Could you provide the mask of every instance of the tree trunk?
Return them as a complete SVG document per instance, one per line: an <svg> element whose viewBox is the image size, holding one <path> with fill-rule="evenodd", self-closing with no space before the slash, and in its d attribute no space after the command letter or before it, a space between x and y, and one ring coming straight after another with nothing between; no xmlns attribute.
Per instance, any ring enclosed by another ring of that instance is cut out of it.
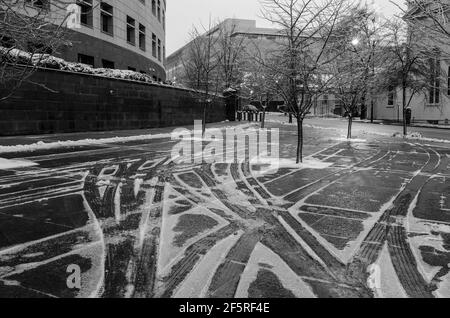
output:
<svg viewBox="0 0 450 318"><path fill-rule="evenodd" d="M297 119L298 133L298 137L297 154L297 158L296 163L298 164L302 162L303 162L303 118L302 120L299 116Z"/></svg>
<svg viewBox="0 0 450 318"><path fill-rule="evenodd" d="M403 95L402 105L403 113L403 134L405 138L407 135L407 130L406 113L406 85L403 85L403 89L402 87L403 93L402 91Z"/></svg>
<svg viewBox="0 0 450 318"><path fill-rule="evenodd" d="M203 139L205 137L206 129L207 110L207 103L205 103L204 106L203 110L202 131L202 135Z"/></svg>
<svg viewBox="0 0 450 318"><path fill-rule="evenodd" d="M349 116L348 123L348 132L347 139L352 139L352 129L353 117L351 116Z"/></svg>
<svg viewBox="0 0 450 318"><path fill-rule="evenodd" d="M371 122L373 125L374 121L374 103L372 98L371 105Z"/></svg>
<svg viewBox="0 0 450 318"><path fill-rule="evenodd" d="M261 128L264 129L265 129L265 122L266 114L266 110L264 107L263 112L263 114Z"/></svg>

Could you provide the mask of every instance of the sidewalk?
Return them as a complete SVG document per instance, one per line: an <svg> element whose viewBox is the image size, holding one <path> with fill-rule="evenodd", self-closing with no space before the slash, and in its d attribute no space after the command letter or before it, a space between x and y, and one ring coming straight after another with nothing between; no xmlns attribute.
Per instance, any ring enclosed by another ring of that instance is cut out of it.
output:
<svg viewBox="0 0 450 318"><path fill-rule="evenodd" d="M404 125L402 123L379 120L374 120L373 123L369 120L362 120L354 119L354 122L364 123L378 125L401 126L400 127ZM437 125L421 123L413 123L407 126L410 127L430 128L450 130L450 125Z"/></svg>
<svg viewBox="0 0 450 318"><path fill-rule="evenodd" d="M177 128L185 128L189 130L193 130L195 125L188 125L186 126L182 126L158 128L129 130L109 131L87 132L63 133L39 135L11 136L0 136L0 146L29 145L39 143L53 143L58 142L92 140L115 138L126 138L136 136L155 136L155 140L159 135L159 138L170 138L170 134ZM249 124L246 122L229 122L224 122L207 124L207 129L232 127Z"/></svg>

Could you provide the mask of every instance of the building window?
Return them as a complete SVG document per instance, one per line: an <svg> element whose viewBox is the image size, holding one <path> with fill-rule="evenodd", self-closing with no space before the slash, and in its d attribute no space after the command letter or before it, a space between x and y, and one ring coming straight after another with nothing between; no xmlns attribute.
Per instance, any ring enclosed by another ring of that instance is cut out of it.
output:
<svg viewBox="0 0 450 318"><path fill-rule="evenodd" d="M152 12L155 17L156 15L156 0L152 0Z"/></svg>
<svg viewBox="0 0 450 318"><path fill-rule="evenodd" d="M157 15L159 22L161 22L161 2L162 1L158 0Z"/></svg>
<svg viewBox="0 0 450 318"><path fill-rule="evenodd" d="M157 38L155 34L152 34L152 53L153 57L157 58Z"/></svg>
<svg viewBox="0 0 450 318"><path fill-rule="evenodd" d="M93 27L93 7L92 0L78 0L77 3L80 7L81 11L80 21L82 25L90 27Z"/></svg>
<svg viewBox="0 0 450 318"><path fill-rule="evenodd" d="M139 48L144 51L146 51L146 27L141 24L139 24Z"/></svg>
<svg viewBox="0 0 450 318"><path fill-rule="evenodd" d="M440 103L440 60L438 59L430 59L429 64L430 62L430 79L429 100L429 104L431 105L435 105Z"/></svg>
<svg viewBox="0 0 450 318"><path fill-rule="evenodd" d="M388 101L387 105L390 106L394 106L395 98L395 90L394 86L390 85L388 88Z"/></svg>
<svg viewBox="0 0 450 318"><path fill-rule="evenodd" d="M115 69L115 63L113 61L105 60L107 59L102 59L102 64L103 68L114 69Z"/></svg>
<svg viewBox="0 0 450 318"><path fill-rule="evenodd" d="M95 67L94 58L93 56L90 56L82 54L78 54L78 62L84 64L91 66L91 67Z"/></svg>
<svg viewBox="0 0 450 318"><path fill-rule="evenodd" d="M100 5L101 13L101 31L109 35L113 36L113 7L108 4L104 2L101 2L101 7Z"/></svg>
<svg viewBox="0 0 450 318"><path fill-rule="evenodd" d="M162 40L158 39L158 60L161 61L162 59L162 52L161 41Z"/></svg>
<svg viewBox="0 0 450 318"><path fill-rule="evenodd" d="M127 28L126 26L127 34L127 42L132 45L135 45L135 20L132 18L128 16L127 17Z"/></svg>
<svg viewBox="0 0 450 318"><path fill-rule="evenodd" d="M131 68L129 65L128 70L136 72L136 68L132 67Z"/></svg>

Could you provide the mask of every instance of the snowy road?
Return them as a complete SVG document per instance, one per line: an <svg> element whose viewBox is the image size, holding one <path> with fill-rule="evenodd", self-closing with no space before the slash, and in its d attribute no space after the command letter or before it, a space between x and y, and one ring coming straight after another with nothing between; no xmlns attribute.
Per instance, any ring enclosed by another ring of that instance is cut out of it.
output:
<svg viewBox="0 0 450 318"><path fill-rule="evenodd" d="M390 131L399 127L383 127L368 135L369 125L355 124L355 142L341 140L345 125L338 121L312 120L307 122L305 151L311 162L322 162L322 168L311 166L301 168L285 167L273 174L259 175L259 165L214 163L176 165L170 161L170 152L175 143L166 138L84 145L25 153L6 153L0 157L33 164L0 171L0 296L7 297L345 297L450 297L450 233L449 166L450 146L445 143L422 142L389 137ZM295 154L295 126L269 123L281 129L280 154L286 160ZM69 265L77 265L81 271L81 288L70 288L67 283ZM431 129L426 138L438 138ZM445 139L446 132L440 131L439 139Z"/></svg>

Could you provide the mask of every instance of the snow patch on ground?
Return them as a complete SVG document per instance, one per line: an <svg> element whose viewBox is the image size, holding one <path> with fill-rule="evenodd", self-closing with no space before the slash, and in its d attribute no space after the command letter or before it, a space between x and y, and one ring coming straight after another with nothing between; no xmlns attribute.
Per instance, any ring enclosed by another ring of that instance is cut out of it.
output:
<svg viewBox="0 0 450 318"><path fill-rule="evenodd" d="M175 294L174 298L205 298L208 288L217 269L233 246L234 246L243 233L242 230L235 235L229 236L214 246L198 264L193 270L176 293Z"/></svg>
<svg viewBox="0 0 450 318"><path fill-rule="evenodd" d="M374 286L374 290L375 295L379 298L408 298L408 297L401 284L399 280L392 262L392 260L386 243L379 258L375 264L379 270L377 270L373 273L375 282L378 286Z"/></svg>
<svg viewBox="0 0 450 318"><path fill-rule="evenodd" d="M137 198L142 185L144 182L144 180L140 178L138 178L134 180L134 197Z"/></svg>
<svg viewBox="0 0 450 318"><path fill-rule="evenodd" d="M264 245L258 242L249 260L240 280L235 297L238 298L249 298L248 292L250 285L256 278L258 273L261 268L260 264L265 264L271 267L271 271L278 277L284 288L289 290L298 298L316 298L310 286L307 284L298 276L292 270L280 257Z"/></svg>
<svg viewBox="0 0 450 318"><path fill-rule="evenodd" d="M23 160L8 159L0 158L0 170L14 169L18 168L29 167L38 165L38 164L31 161Z"/></svg>
<svg viewBox="0 0 450 318"><path fill-rule="evenodd" d="M422 137L424 136L420 133L418 132L410 132L405 138L405 139L410 140L415 140L428 142L443 143L450 143L450 140ZM395 138L404 138L403 134L401 133L396 133L392 136Z"/></svg>
<svg viewBox="0 0 450 318"><path fill-rule="evenodd" d="M304 169L323 169L331 167L334 164L329 162L324 162L314 158L305 158L302 163L297 164L295 160L291 159L277 158L268 157L264 156L259 156L254 158L250 162L251 166L261 166L261 169L258 171L252 171L254 175L259 176L267 174L272 174L276 173L279 169L283 168Z"/></svg>
<svg viewBox="0 0 450 318"><path fill-rule="evenodd" d="M170 138L170 134L156 134L154 135L145 135L125 137L117 137L94 139L87 139L72 141L72 140L52 142L46 143L42 141L33 144L25 145L4 146L0 146L0 153L30 152L41 150L48 150L62 148L104 144L117 143L135 141L142 141L155 139Z"/></svg>
<svg viewBox="0 0 450 318"><path fill-rule="evenodd" d="M445 251L443 239L440 237L432 234L432 232L441 232L450 233L450 228L449 226L421 221L411 216L408 219L410 233L420 234L409 239L411 243L411 247L418 263L419 269L422 274L429 283L433 278L441 269L441 267L432 266L424 261L421 254L420 247L426 246L435 248L436 250ZM450 293L446 295L449 297Z"/></svg>
<svg viewBox="0 0 450 318"><path fill-rule="evenodd" d="M367 140L363 139L356 139L340 138L334 138L331 140L335 141L346 142L363 143L367 142Z"/></svg>
<svg viewBox="0 0 450 318"><path fill-rule="evenodd" d="M169 212L171 208L175 206L175 201L178 199L170 200L169 197L169 192L165 191L163 214L162 220L160 248L158 262L158 274L161 278L170 273L170 271L177 261L183 257L186 249L195 242L217 230L228 225L228 222L204 208L199 206L189 210L180 215L170 215ZM199 215L203 215L211 218L217 221L217 225L189 239L180 247L174 245L173 242L178 233L174 231L174 229L178 223L182 214Z"/></svg>

